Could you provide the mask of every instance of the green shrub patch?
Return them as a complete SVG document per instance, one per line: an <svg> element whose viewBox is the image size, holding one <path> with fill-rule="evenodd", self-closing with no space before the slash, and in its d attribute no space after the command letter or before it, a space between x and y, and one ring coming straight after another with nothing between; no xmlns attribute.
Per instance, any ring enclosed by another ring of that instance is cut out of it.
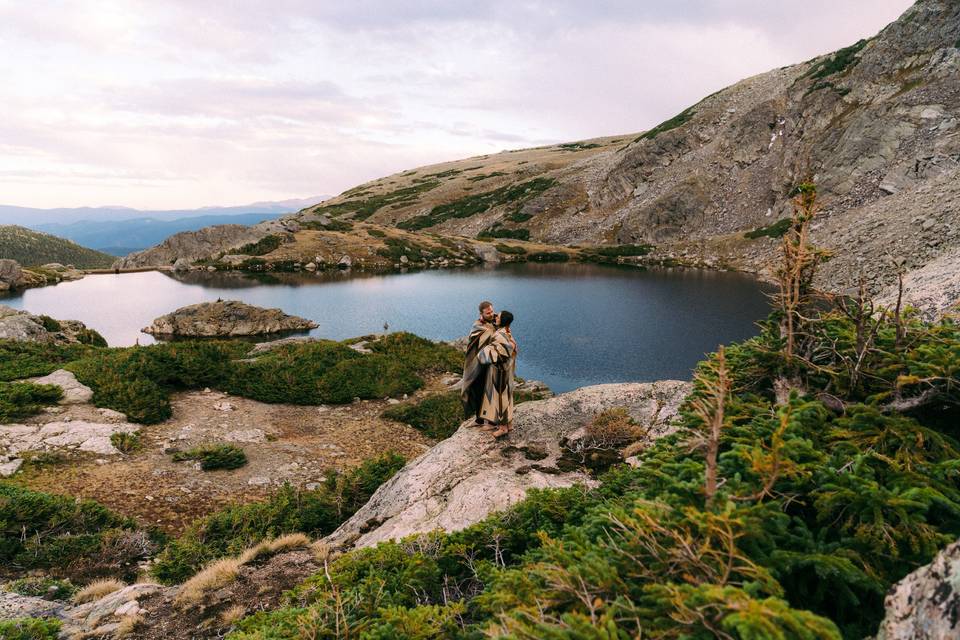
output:
<svg viewBox="0 0 960 640"><path fill-rule="evenodd" d="M509 255L526 255L528 252L524 247L507 245L503 244L496 244L496 249L501 253Z"/></svg>
<svg viewBox="0 0 960 640"><path fill-rule="evenodd" d="M0 484L0 573L44 569L57 575L87 579L104 575L122 576L136 571L135 562L149 551L149 545L143 535L135 531L133 521L116 515L97 502L39 492L7 483ZM128 543L135 536L142 537L144 542Z"/></svg>
<svg viewBox="0 0 960 640"><path fill-rule="evenodd" d="M548 251L532 252L528 254L528 260L536 262L566 262L570 260L570 256L567 252Z"/></svg>
<svg viewBox="0 0 960 640"><path fill-rule="evenodd" d="M498 238L513 239L525 241L529 240L531 232L527 229L519 228L513 229L503 227L496 225L482 232L476 237L481 238Z"/></svg>
<svg viewBox="0 0 960 640"><path fill-rule="evenodd" d="M256 256L266 255L280 247L283 243L283 238L278 235L268 235L258 241L244 245L236 250L237 254Z"/></svg>
<svg viewBox="0 0 960 640"><path fill-rule="evenodd" d="M748 239L756 239L761 237L780 238L790 229L792 223L790 218L784 218L768 226L755 229L744 234L744 237Z"/></svg>
<svg viewBox="0 0 960 640"><path fill-rule="evenodd" d="M382 417L404 423L424 432L428 437L440 440L447 438L455 432L464 419L464 413L460 398L459 392L448 392L428 396L418 401L394 405L383 412Z"/></svg>
<svg viewBox="0 0 960 640"><path fill-rule="evenodd" d="M444 204L433 207L429 214L413 217L398 224L399 229L418 230L434 226L449 219L469 217L486 211L496 206L512 203L517 210L527 201L547 190L555 184L555 179L539 177L522 183L505 186L488 192L472 195Z"/></svg>
<svg viewBox="0 0 960 640"><path fill-rule="evenodd" d="M351 199L340 203L328 205L322 205L314 209L313 212L334 217L351 214L353 219L360 221L365 220L382 208L388 205L397 205L406 206L415 203L422 194L433 189L442 183L436 179L417 182L411 186L402 188L383 194L369 197L365 199Z"/></svg>
<svg viewBox="0 0 960 640"><path fill-rule="evenodd" d="M608 263L616 263L620 257L628 257L643 256L648 254L655 248L651 245L641 244L628 244L624 245L620 245L588 248L583 250L580 255L580 259L585 262Z"/></svg>
<svg viewBox="0 0 960 640"><path fill-rule="evenodd" d="M9 582L3 587L8 591L22 595L62 601L69 600L79 589L68 580L63 580L46 577L28 577Z"/></svg>
<svg viewBox="0 0 960 640"><path fill-rule="evenodd" d="M151 424L165 420L171 416L170 395L173 391L209 387L263 402L301 404L345 403L357 398L372 399L411 393L424 385L423 375L433 372L460 371L462 357L451 347L404 333L396 333L371 343L372 354L362 354L339 342L319 341L285 345L252 359L245 357L250 345L242 341L180 341L140 347L75 351L82 356L65 366L94 391L94 404L124 412L134 423ZM36 361L26 368L43 372L55 365L44 361L42 354L36 354ZM8 344L0 342L1 352Z"/></svg>
<svg viewBox="0 0 960 640"><path fill-rule="evenodd" d="M54 385L19 382L9 383L0 381L0 423L12 422L38 413L46 406L55 405L63 396L62 389L58 386Z"/></svg>
<svg viewBox="0 0 960 640"><path fill-rule="evenodd" d="M359 509L379 486L405 465L403 457L391 452L362 463L359 467L344 473L331 472L322 486L315 490L298 490L286 484L264 502L230 506L194 522L178 539L171 541L157 557L152 570L155 577L165 584L183 582L211 560L238 553L262 540L288 533L301 532L316 537L327 535Z"/></svg>
<svg viewBox="0 0 960 640"><path fill-rule="evenodd" d="M223 444L212 444L196 447L185 451L173 453L173 461L199 461L202 470L206 471L217 470L231 470L239 468L247 464L247 457L244 451L235 445Z"/></svg>
<svg viewBox="0 0 960 640"><path fill-rule="evenodd" d="M58 619L48 618L16 618L7 620L0 620L0 637L4 640L57 640L62 623Z"/></svg>

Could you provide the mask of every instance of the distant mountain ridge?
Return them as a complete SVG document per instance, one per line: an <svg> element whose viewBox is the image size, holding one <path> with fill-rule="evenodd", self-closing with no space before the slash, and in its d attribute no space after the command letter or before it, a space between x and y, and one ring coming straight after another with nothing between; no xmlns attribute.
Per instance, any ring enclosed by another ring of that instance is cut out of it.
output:
<svg viewBox="0 0 960 640"><path fill-rule="evenodd" d="M120 206L53 208L45 209L0 204L0 224L18 224L32 228L44 224L69 223L83 221L113 221L146 218L161 220L170 220L205 215L231 215L255 213L266 213L281 214L299 210L322 201L330 196L321 195L308 198L258 202L236 206L211 206L192 209L144 210Z"/></svg>
<svg viewBox="0 0 960 640"><path fill-rule="evenodd" d="M151 217L106 221L85 220L69 223L50 223L31 225L33 229L71 240L84 246L116 256L122 256L159 244L171 235L186 231L194 231L208 226L226 224L252 225L279 217L284 214L272 212L256 212L254 213L226 214L195 216L167 220Z"/></svg>
<svg viewBox="0 0 960 640"><path fill-rule="evenodd" d="M114 259L111 255L86 248L68 240L15 225L0 225L0 258L12 259L27 267L38 266L50 263L57 263L74 266L81 269L100 268L110 267Z"/></svg>

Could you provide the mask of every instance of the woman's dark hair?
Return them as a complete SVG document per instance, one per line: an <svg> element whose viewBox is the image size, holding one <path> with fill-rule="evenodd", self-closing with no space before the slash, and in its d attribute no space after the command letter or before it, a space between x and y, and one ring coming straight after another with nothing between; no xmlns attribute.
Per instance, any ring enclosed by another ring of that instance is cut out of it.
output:
<svg viewBox="0 0 960 640"><path fill-rule="evenodd" d="M514 317L512 313L508 311L501 311L499 315L499 326L504 327L509 327L513 321Z"/></svg>

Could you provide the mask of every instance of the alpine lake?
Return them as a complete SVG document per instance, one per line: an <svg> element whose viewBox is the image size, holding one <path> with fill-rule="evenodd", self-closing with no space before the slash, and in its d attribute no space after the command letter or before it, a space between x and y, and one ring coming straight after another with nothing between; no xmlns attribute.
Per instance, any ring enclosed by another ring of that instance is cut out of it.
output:
<svg viewBox="0 0 960 640"><path fill-rule="evenodd" d="M767 286L744 274L683 269L645 269L612 266L526 263L456 270L437 270L380 275L344 271L250 276L233 273L190 272L177 275L159 271L89 275L81 280L0 296L0 304L60 319L77 319L101 333L111 346L147 345L155 339L141 332L154 318L193 303L232 299L312 319L320 325L310 335L337 340L385 331L408 331L433 340L453 340L465 335L478 314L478 302L491 299L497 310L506 309L514 313L513 333L519 345L517 375L546 382L556 393L600 383L689 378L696 363L719 346L757 334L756 322L768 314Z"/></svg>

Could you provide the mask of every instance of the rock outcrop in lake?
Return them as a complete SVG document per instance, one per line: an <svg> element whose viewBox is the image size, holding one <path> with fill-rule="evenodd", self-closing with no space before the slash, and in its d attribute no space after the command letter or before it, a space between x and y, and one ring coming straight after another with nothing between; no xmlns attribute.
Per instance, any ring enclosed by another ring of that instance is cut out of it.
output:
<svg viewBox="0 0 960 640"><path fill-rule="evenodd" d="M437 529L458 530L480 521L494 511L502 510L523 499L528 489L593 484L591 478L581 471L563 471L557 466L563 454L561 443L602 411L622 407L655 438L672 432L671 422L690 387L689 383L677 381L661 381L653 383L608 384L586 387L548 399L517 405L513 430L507 441L495 441L488 433L463 425L456 433L413 461L375 492L367 504L326 539L331 545L366 547L379 542Z"/></svg>
<svg viewBox="0 0 960 640"><path fill-rule="evenodd" d="M929 565L924 566L910 574L891 589L885 601L886 614L875 640L946 640L960 637L960 540L943 549Z"/></svg>
<svg viewBox="0 0 960 640"><path fill-rule="evenodd" d="M81 343L107 345L100 335L87 327L82 322L74 320L57 320L47 316L35 315L25 311L15 309L0 304L0 340L30 341L35 342L59 344Z"/></svg>
<svg viewBox="0 0 960 640"><path fill-rule="evenodd" d="M317 328L317 324L310 320L287 314L277 308L267 309L250 305L237 301L218 301L190 305L155 319L149 327L143 328L143 332L156 336L167 337L221 337L265 335L290 331L299 331Z"/></svg>

